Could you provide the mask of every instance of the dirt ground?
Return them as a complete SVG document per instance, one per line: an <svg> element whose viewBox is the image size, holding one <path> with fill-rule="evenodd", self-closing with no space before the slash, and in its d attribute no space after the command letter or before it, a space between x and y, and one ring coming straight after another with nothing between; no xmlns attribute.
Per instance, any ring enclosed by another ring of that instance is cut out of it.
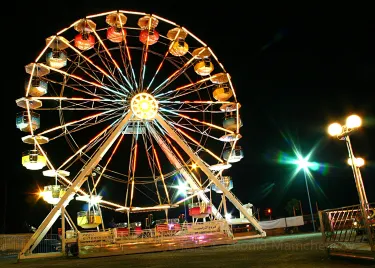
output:
<svg viewBox="0 0 375 268"><path fill-rule="evenodd" d="M333 258L328 257L321 241L321 234L299 234L292 235L246 240L239 240L236 244L165 252L128 255L84 259L72 258L46 259L23 260L17 263L16 258L12 257L0 258L0 268L6 268L29 267L27 268L40 267L50 268L57 267L90 267L101 268L114 267L118 268L125 267L158 267L162 268L171 267L175 268L182 267L232 267L236 268L245 267L261 267L296 268L312 267L317 268L334 268L375 267L375 262L361 261L353 259Z"/></svg>

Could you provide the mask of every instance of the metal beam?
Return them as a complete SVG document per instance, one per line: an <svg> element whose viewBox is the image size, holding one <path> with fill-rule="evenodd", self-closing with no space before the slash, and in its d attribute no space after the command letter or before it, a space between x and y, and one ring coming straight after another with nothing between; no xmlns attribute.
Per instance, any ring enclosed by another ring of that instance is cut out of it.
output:
<svg viewBox="0 0 375 268"><path fill-rule="evenodd" d="M210 199L208 198L204 192L197 184L194 179L191 175L186 169L184 165L180 162L175 154L170 149L162 138L152 127L148 127L149 130L151 134L159 145L173 166L178 170L179 170L184 179L185 179L193 191L198 191L198 194L201 199L202 200L207 203L210 203ZM223 219L223 217L218 211L214 205L212 203L211 208L212 212L216 219Z"/></svg>
<svg viewBox="0 0 375 268"><path fill-rule="evenodd" d="M231 203L243 214L262 236L266 236L266 232L262 229L258 221L251 215L248 212L241 203L235 196L235 195L226 188L216 177L211 171L203 162L192 150L175 132L158 113L155 118L159 123L178 144L201 169L211 181L215 184L217 188L221 190Z"/></svg>
<svg viewBox="0 0 375 268"><path fill-rule="evenodd" d="M25 245L21 251L18 256L19 259L25 258L25 255L30 254L43 238L55 222L60 215L62 207L66 207L76 192L80 188L87 178L87 175L91 173L93 168L96 166L112 145L117 138L121 133L124 128L132 115L132 113L130 110L115 128L111 134L104 143L88 162L81 171L75 180L70 186L65 193L43 221L35 232L29 240Z"/></svg>

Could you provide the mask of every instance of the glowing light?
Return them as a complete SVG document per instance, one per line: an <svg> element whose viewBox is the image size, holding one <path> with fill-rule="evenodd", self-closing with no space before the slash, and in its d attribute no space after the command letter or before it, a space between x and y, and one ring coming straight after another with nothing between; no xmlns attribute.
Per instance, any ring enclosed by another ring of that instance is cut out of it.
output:
<svg viewBox="0 0 375 268"><path fill-rule="evenodd" d="M142 111L147 112L150 108L150 106L148 102L147 101L143 101L141 102L140 103L140 107Z"/></svg>
<svg viewBox="0 0 375 268"><path fill-rule="evenodd" d="M150 120L154 119L157 113L158 109L158 103L155 98L151 95L147 93L139 93L132 98L131 103L131 107L132 111L138 119L145 120Z"/></svg>
<svg viewBox="0 0 375 268"><path fill-rule="evenodd" d="M84 195L82 196L78 196L77 195L76 200L81 201L82 201L86 202L92 206L92 205L96 205L100 203L101 203L102 197L103 196L97 195Z"/></svg>
<svg viewBox="0 0 375 268"><path fill-rule="evenodd" d="M346 120L346 126L349 128L356 128L360 127L362 123L362 119L359 116L355 115L350 115Z"/></svg>
<svg viewBox="0 0 375 268"><path fill-rule="evenodd" d="M230 213L226 213L225 215L225 219L228 220L229 220L233 217L232 216Z"/></svg>
<svg viewBox="0 0 375 268"><path fill-rule="evenodd" d="M192 163L191 168L194 170L198 167L196 163Z"/></svg>
<svg viewBox="0 0 375 268"><path fill-rule="evenodd" d="M359 157L360 158L355 158L355 166L359 167L364 166L365 162L365 160L364 159ZM352 165L352 159L350 158L348 158L347 162L351 167Z"/></svg>
<svg viewBox="0 0 375 268"><path fill-rule="evenodd" d="M44 190L39 192L39 196L43 198L44 201L50 204L55 205L59 202L61 197L66 194L66 188L61 186L62 185L49 185L44 187ZM72 198L68 199L71 200Z"/></svg>
<svg viewBox="0 0 375 268"><path fill-rule="evenodd" d="M333 123L329 125L328 130L329 135L334 136L340 135L341 134L343 130L342 126L338 123Z"/></svg>
<svg viewBox="0 0 375 268"><path fill-rule="evenodd" d="M190 191L191 189L186 181L183 181L179 179L178 181L178 185L177 186L173 186L173 187L178 189L177 194L176 192L176 196L181 196L186 197L188 193L189 189Z"/></svg>

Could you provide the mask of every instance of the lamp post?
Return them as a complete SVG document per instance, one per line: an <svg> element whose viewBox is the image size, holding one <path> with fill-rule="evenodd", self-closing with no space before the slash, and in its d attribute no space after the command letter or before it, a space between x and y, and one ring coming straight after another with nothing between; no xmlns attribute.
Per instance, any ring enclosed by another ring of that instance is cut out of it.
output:
<svg viewBox="0 0 375 268"><path fill-rule="evenodd" d="M306 172L307 172L309 168L312 164L308 160L309 157L303 157L299 154L297 154L298 159L294 162L298 165L298 169L297 172L302 169L303 169L305 182L308 199L312 221L313 227L313 231L316 232L315 223L312 208L309 190Z"/></svg>
<svg viewBox="0 0 375 268"><path fill-rule="evenodd" d="M346 118L346 125L341 125L338 123L332 123L328 128L328 132L331 136L335 136L340 140L345 140L348 149L349 159L348 163L351 164L352 169L358 194L361 207L364 214L363 217L367 220L367 212L366 208L368 205L367 197L365 191L359 167L365 163L363 159L363 163L354 156L353 150L350 139L350 134L354 131L361 126L362 122L361 118L356 115L352 115Z"/></svg>
<svg viewBox="0 0 375 268"><path fill-rule="evenodd" d="M335 136L340 140L345 140L347 146L349 157L348 164L351 164L352 169L358 194L359 197L361 214L364 222L364 225L367 231L367 236L370 242L370 245L373 245L373 237L372 237L368 222L368 212L369 206L362 178L359 167L364 164L364 160L360 158L355 158L349 136L351 132L355 130L361 126L362 122L361 118L356 115L350 115L346 120L346 125L341 125L338 123L332 123L328 128L328 132L331 136Z"/></svg>

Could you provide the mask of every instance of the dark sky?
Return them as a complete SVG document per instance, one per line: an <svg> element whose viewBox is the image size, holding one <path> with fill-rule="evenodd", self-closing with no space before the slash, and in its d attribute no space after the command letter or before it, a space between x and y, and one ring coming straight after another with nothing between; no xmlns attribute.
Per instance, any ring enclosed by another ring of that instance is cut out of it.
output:
<svg viewBox="0 0 375 268"><path fill-rule="evenodd" d="M259 4L248 7L241 6L240 1L231 1L224 5L185 1L183 6L174 1L172 6L156 3L142 4L138 1L112 1L108 6L104 2L92 1L59 2L53 1L39 1L23 5L21 10L5 16L3 47L2 59L5 64L2 79L5 108L2 116L7 119L3 129L3 157L6 161L1 182L1 219L4 215L5 199L7 204L6 220L7 232L17 232L24 221L32 222L37 225L48 211L48 206L30 203L27 193L34 191L37 179L22 167L20 157L24 149L19 131L15 126L15 115L19 110L14 101L23 95L24 66L33 60L43 47L45 38L86 15L118 9L144 11L162 16L188 28L211 47L230 74L239 99L244 125L241 130L245 157L232 167L231 174L234 180L234 193L245 203L249 202L262 209L268 207L273 209L275 216L285 216L285 203L292 198L301 199L305 212L309 209L302 172L287 186L292 170L288 166L279 164L274 161L276 155L281 152L292 154L291 146L283 136L292 139L306 155L316 144L316 150L310 159L327 165L325 172L313 172L315 181L309 186L314 209L316 201L321 209L356 204L358 199L351 168L345 164L347 153L345 143L329 137L326 133L327 125L333 121L344 122L346 116L354 112L364 118L364 126L351 136L355 152L367 160L366 168L361 169L369 201L375 201L375 141L375 115L374 102L375 66L375 20L368 7L288 6L274 6L270 3Z"/></svg>

